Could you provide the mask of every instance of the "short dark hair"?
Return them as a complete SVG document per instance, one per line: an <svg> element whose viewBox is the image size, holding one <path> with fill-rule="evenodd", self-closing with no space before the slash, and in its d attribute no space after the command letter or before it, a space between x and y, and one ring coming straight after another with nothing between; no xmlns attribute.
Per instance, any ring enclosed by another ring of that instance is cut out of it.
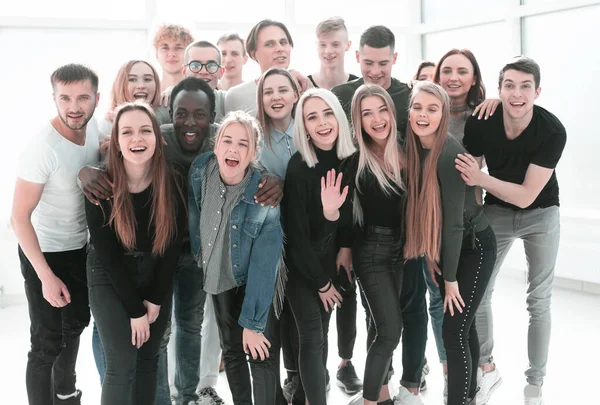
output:
<svg viewBox="0 0 600 405"><path fill-rule="evenodd" d="M198 40L200 41L191 42L193 43L189 44L185 50L184 55L184 62L190 62L188 61L187 60L189 51L193 48L197 47L200 48L212 48L217 52L218 58L217 62L221 65L221 52L219 48L211 42L203 40Z"/></svg>
<svg viewBox="0 0 600 405"><path fill-rule="evenodd" d="M418 80L419 75L420 76L422 69L426 68L427 67L434 67L436 66L434 62L428 61L422 61L418 66L417 70L413 79L416 80Z"/></svg>
<svg viewBox="0 0 600 405"><path fill-rule="evenodd" d="M194 77L186 77L177 84L176 84L172 90L170 99L169 104L169 109L171 116L174 112L173 109L175 100L179 92L184 91L201 91L205 93L208 97L211 110L211 114L215 112L215 94L213 90L207 82L201 79Z"/></svg>
<svg viewBox="0 0 600 405"><path fill-rule="evenodd" d="M292 49L294 45L290 32L284 24L280 22L268 19L265 19L256 24L250 31L247 38L246 43L246 49L248 54L251 58L255 60L254 54L257 48L257 40L259 32L264 28L271 26L277 26L283 30Z"/></svg>
<svg viewBox="0 0 600 405"><path fill-rule="evenodd" d="M467 97L467 105L473 108L480 104L485 100L486 90L483 81L480 67L473 53L468 49L458 49L454 48L444 54L437 64L436 67L433 82L440 85L441 68L446 58L455 55L462 55L468 59L473 68L473 74L475 79L475 83L468 92Z"/></svg>
<svg viewBox="0 0 600 405"><path fill-rule="evenodd" d="M53 89L57 83L68 84L89 80L90 80L94 93L97 93L99 81L97 74L92 70L84 65L76 64L67 64L56 69L52 74L50 79Z"/></svg>
<svg viewBox="0 0 600 405"><path fill-rule="evenodd" d="M534 76L535 88L539 88L541 79L541 75L540 66L532 59L528 57L520 55L514 58L514 60L504 66L500 72L499 77L499 87L502 87L502 82L504 78L504 73L508 70L516 70L525 73L531 74Z"/></svg>
<svg viewBox="0 0 600 405"><path fill-rule="evenodd" d="M380 49L389 46L393 53L395 48L395 36L392 31L388 28L381 25L372 26L365 30L361 36L359 44L359 48L362 49L364 45L374 48Z"/></svg>
<svg viewBox="0 0 600 405"><path fill-rule="evenodd" d="M241 43L242 47L242 56L246 56L246 50L244 40L240 37L238 33L227 33L219 38L217 42L217 46L218 45L223 42L232 41L238 41Z"/></svg>

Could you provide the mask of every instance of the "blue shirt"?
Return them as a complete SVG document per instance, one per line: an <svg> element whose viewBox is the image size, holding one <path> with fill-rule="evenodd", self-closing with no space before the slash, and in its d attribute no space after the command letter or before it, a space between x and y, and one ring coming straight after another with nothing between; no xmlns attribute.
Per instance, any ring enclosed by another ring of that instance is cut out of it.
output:
<svg viewBox="0 0 600 405"><path fill-rule="evenodd" d="M232 209L227 226L230 226L230 244L229 249L234 279L238 286L246 285L245 295L238 323L244 328L263 333L266 326L267 316L272 303L283 244L283 234L280 222L280 207L273 208L255 203L254 198L261 176L259 171L255 169L240 201ZM214 152L207 152L197 157L192 164L188 176L188 207L190 238L192 253L197 261L202 259L200 232L200 218L202 214L202 193L213 193L218 190L203 190L203 181L209 161L214 158Z"/></svg>
<svg viewBox="0 0 600 405"><path fill-rule="evenodd" d="M262 166L270 173L276 175L282 179L285 179L288 162L292 155L296 152L296 148L293 142L293 135L294 119L292 119L288 127L284 133L275 128L273 125L269 125L269 133L271 142L269 147L263 140L260 142L261 154L259 160Z"/></svg>

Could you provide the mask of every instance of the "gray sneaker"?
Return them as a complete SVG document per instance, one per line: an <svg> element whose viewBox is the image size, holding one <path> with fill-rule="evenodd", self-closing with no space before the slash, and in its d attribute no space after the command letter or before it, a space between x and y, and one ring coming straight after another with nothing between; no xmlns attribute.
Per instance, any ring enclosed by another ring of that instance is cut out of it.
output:
<svg viewBox="0 0 600 405"><path fill-rule="evenodd" d="M422 373L420 383L420 391L425 391L427 388L426 377L429 373L430 372L430 368L426 360L425 362L422 371Z"/></svg>
<svg viewBox="0 0 600 405"><path fill-rule="evenodd" d="M544 405L544 401L542 397L541 387L530 384L525 387L524 392L524 405Z"/></svg>

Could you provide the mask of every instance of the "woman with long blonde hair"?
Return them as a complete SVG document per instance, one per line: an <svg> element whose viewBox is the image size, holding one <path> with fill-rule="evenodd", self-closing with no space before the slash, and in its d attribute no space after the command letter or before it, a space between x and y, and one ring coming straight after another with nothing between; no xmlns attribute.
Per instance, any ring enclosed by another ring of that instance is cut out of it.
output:
<svg viewBox="0 0 600 405"><path fill-rule="evenodd" d="M444 318L442 334L447 355L448 369L448 405L466 405L475 397L479 345L474 321L474 317L492 273L496 257L495 236L475 196L475 188L465 185L455 167L455 160L458 153L464 153L464 149L456 139L448 134L450 103L448 94L438 85L427 82L420 82L414 87L410 103L409 124L406 135L407 177L406 239L404 247L404 255L407 259L425 256L430 274L439 286L444 300Z"/></svg>
<svg viewBox="0 0 600 405"><path fill-rule="evenodd" d="M170 316L171 306L171 285L181 247L181 236L186 221L184 200L177 190L165 158L159 126L149 105L141 102L123 104L117 109L108 153L107 172L114 185L114 197L110 200L102 200L97 206L86 199L86 213L92 245L88 260L88 276L90 304L106 356L106 372L102 387L101 405L130 404L154 404L157 380L158 352Z"/></svg>
<svg viewBox="0 0 600 405"><path fill-rule="evenodd" d="M362 291L369 318L368 325L368 351L366 360L363 392L357 395L352 404L393 404L387 385L392 356L400 340L402 325L400 298L402 287L402 229L404 221L402 208L405 196L405 186L402 176L405 165L404 154L397 140L397 130L394 104L387 91L378 85L367 84L359 87L353 98L351 108L352 126L360 150L342 164L343 175L350 180L350 188L353 193L353 221L356 230L351 252L346 248L341 248L339 262L348 272L353 264L358 284ZM348 278L352 279L349 271Z"/></svg>
<svg viewBox="0 0 600 405"><path fill-rule="evenodd" d="M289 279L286 293L299 333L299 366L300 378L306 398L311 405L326 405L326 382L325 365L327 357L326 344L330 317L332 309L341 303L341 296L332 282L336 275L336 258L339 248L337 237L347 234L338 230L346 216L339 214L347 194L347 188L341 187L342 176L337 174L342 160L355 151L347 119L337 97L327 89L310 89L298 100L294 132L294 142L298 151L290 159L287 170L282 205L283 220L287 238L286 261L289 271Z"/></svg>

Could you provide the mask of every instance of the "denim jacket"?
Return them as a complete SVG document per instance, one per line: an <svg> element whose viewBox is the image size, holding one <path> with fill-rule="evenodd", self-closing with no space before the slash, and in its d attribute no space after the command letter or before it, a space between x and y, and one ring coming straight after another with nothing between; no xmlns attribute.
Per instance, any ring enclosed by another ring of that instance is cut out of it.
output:
<svg viewBox="0 0 600 405"><path fill-rule="evenodd" d="M244 328L259 332L264 331L273 297L278 268L282 253L283 239L279 207L273 208L255 203L254 198L261 176L259 171L255 170L240 202L233 208L230 218L230 251L232 268L235 280L238 286L246 285L245 296L238 323ZM207 152L197 157L192 164L188 176L188 193L190 241L193 255L199 264L201 259L200 222L203 180L208 162L215 157L214 152Z"/></svg>

